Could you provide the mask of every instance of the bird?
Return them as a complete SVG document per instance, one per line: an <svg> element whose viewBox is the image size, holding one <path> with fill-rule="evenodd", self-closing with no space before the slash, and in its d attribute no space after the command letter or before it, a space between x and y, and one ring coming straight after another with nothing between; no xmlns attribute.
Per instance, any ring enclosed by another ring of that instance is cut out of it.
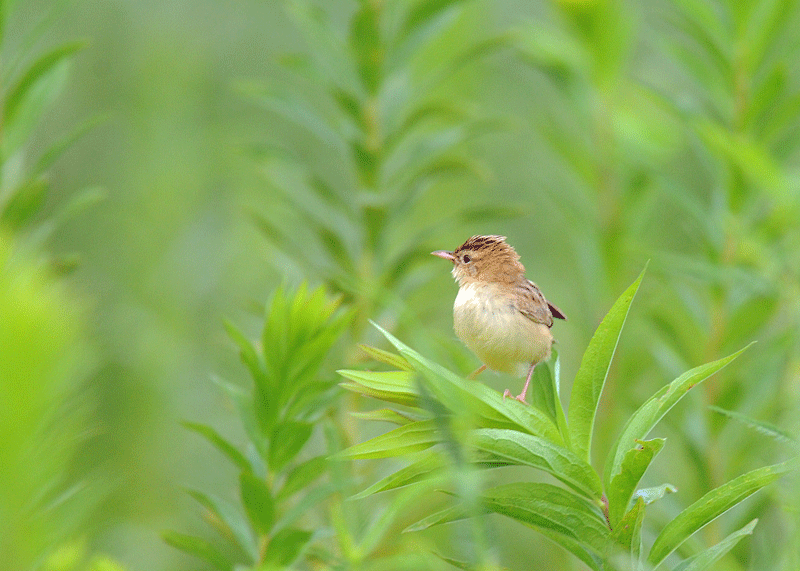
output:
<svg viewBox="0 0 800 571"><path fill-rule="evenodd" d="M474 378L487 368L497 371L520 375L527 373L523 391L514 398L524 404L536 364L549 359L554 339L551 330L555 318L566 320L564 313L546 299L537 285L525 277L525 270L515 249L506 242L506 237L497 235L475 235L453 251L439 250L430 253L453 263L452 274L459 286L453 309L455 334L483 363L469 378ZM511 396L511 390L505 389L504 398Z"/></svg>

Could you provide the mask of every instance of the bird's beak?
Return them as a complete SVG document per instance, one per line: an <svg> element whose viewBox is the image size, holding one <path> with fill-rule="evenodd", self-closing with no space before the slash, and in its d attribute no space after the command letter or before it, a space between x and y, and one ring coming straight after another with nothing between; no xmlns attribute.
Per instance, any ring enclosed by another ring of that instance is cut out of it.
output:
<svg viewBox="0 0 800 571"><path fill-rule="evenodd" d="M432 255L439 257L452 262L455 262L455 257L454 253L449 251L440 250L438 251L431 252L431 256Z"/></svg>

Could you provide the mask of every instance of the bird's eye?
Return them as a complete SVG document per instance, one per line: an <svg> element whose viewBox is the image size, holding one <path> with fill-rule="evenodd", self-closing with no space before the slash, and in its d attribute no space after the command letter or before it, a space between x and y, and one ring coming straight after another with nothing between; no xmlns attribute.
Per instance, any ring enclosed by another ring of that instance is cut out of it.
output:
<svg viewBox="0 0 800 571"><path fill-rule="evenodd" d="M470 256L465 254L463 257L463 262L465 263L469 263L471 260Z"/></svg>

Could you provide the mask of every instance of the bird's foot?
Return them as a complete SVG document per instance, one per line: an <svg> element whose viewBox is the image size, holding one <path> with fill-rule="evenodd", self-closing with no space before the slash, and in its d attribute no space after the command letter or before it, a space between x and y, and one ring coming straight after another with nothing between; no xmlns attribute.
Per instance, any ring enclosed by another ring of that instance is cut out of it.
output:
<svg viewBox="0 0 800 571"><path fill-rule="evenodd" d="M514 398L523 404L528 404L525 400L525 396L526 395L522 394L515 396L513 396L510 390L506 389L503 394L503 398L513 397Z"/></svg>
<svg viewBox="0 0 800 571"><path fill-rule="evenodd" d="M483 364L469 375L468 379L472 380L476 379L478 375L487 369L487 365Z"/></svg>

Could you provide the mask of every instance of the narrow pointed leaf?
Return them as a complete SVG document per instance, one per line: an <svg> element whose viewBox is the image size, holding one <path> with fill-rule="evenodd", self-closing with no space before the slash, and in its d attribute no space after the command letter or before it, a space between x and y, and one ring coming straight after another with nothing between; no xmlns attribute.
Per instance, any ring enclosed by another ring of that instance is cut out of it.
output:
<svg viewBox="0 0 800 571"><path fill-rule="evenodd" d="M232 505L218 497L195 490L187 490L188 494L207 510L217 521L213 522L216 526L223 527L223 535L231 536L240 548L250 556L254 562L258 557L258 549L249 524L242 513Z"/></svg>
<svg viewBox="0 0 800 571"><path fill-rule="evenodd" d="M49 184L45 177L38 177L27 181L21 186L13 191L5 204L0 204L0 224L12 231L16 231L21 228L36 215L44 204L48 192Z"/></svg>
<svg viewBox="0 0 800 571"><path fill-rule="evenodd" d="M274 501L265 482L249 473L242 473L240 476L240 490L242 502L249 519L254 528L260 533L264 534L268 534L271 530L275 520L275 508Z"/></svg>
<svg viewBox="0 0 800 571"><path fill-rule="evenodd" d="M760 433L768 436L778 441L797 444L798 442L797 438L788 432L771 423L755 419L743 414L733 411L727 410L713 405L708 408L737 421Z"/></svg>
<svg viewBox="0 0 800 571"><path fill-rule="evenodd" d="M665 526L654 542L648 558L650 564L657 565L690 536L723 513L759 490L797 467L797 462L789 462L763 467L744 474L709 492L683 511Z"/></svg>
<svg viewBox="0 0 800 571"><path fill-rule="evenodd" d="M418 402L419 396L414 383L414 374L406 371L374 372L370 371L340 370L338 374L353 382L344 382L339 385L350 391L382 400L399 404L413 406Z"/></svg>
<svg viewBox="0 0 800 571"><path fill-rule="evenodd" d="M406 360L399 355L385 350L370 346L361 344L359 348L376 361L381 362L400 370L409 372L413 370Z"/></svg>
<svg viewBox="0 0 800 571"><path fill-rule="evenodd" d="M383 422L387 422L399 425L404 425L417 420L422 420L419 418L412 418L391 409L380 409L366 412L355 412L351 413L352 417L362 420L367 420Z"/></svg>
<svg viewBox="0 0 800 571"><path fill-rule="evenodd" d="M579 456L587 462L591 462L591 444L595 418L600 398L616 347L629 310L644 275L644 269L633 284L620 296L597 329L585 352L572 388L569 409L569 430L571 446Z"/></svg>
<svg viewBox="0 0 800 571"><path fill-rule="evenodd" d="M636 440L643 440L652 429L675 404L693 387L721 369L741 354L747 347L731 355L716 361L702 365L684 373L668 385L659 390L656 394L645 402L627 421L620 435L611 448L607 457L604 475L604 482L608 488L613 477L620 472L621 464L626 453L636 446Z"/></svg>
<svg viewBox="0 0 800 571"><path fill-rule="evenodd" d="M437 420L431 419L416 422L402 426L364 442L350 447L337 454L338 458L363 459L393 457L427 449L441 441L443 437L440 433Z"/></svg>
<svg viewBox="0 0 800 571"><path fill-rule="evenodd" d="M433 451L426 451L410 464L383 478L366 489L352 497L352 499L361 499L377 493L403 487L423 480L432 478L447 466L447 461L439 454Z"/></svg>
<svg viewBox="0 0 800 571"><path fill-rule="evenodd" d="M591 508L588 502L571 492L559 487L542 483L516 483L499 486L485 491L482 495L482 503L488 510L511 518L536 529L551 532L550 538L558 542L561 536L580 543L599 553L604 549L609 535L609 531L599 511Z"/></svg>
<svg viewBox="0 0 800 571"><path fill-rule="evenodd" d="M632 499L636 501L641 498L647 506L648 505L663 498L666 494L677 493L678 490L673 484L665 483L657 486L639 489L633 495Z"/></svg>
<svg viewBox="0 0 800 571"><path fill-rule="evenodd" d="M291 565L299 556L311 539L313 534L311 532L294 528L284 528L277 532L271 539L264 556L265 568L269 568L269 564L273 564L281 568L285 568Z"/></svg>
<svg viewBox="0 0 800 571"><path fill-rule="evenodd" d="M431 390L436 398L451 410L461 414L467 409L490 423L492 427L517 429L543 437L556 443L563 444L561 436L556 426L543 412L533 407L523 405L514 399L505 399L497 392L480 383L472 382L425 358L376 324L372 324L385 336L416 370L420 372L428 383L427 388Z"/></svg>
<svg viewBox="0 0 800 571"><path fill-rule="evenodd" d="M711 568L711 566L734 547L741 539L747 535L751 535L759 519L754 519L742 528L734 532L715 545L697 554L682 562L672 570L675 571L702 571Z"/></svg>
<svg viewBox="0 0 800 571"><path fill-rule="evenodd" d="M309 486L324 474L327 467L328 458L322 456L317 456L306 461L296 466L289 472L283 485L277 495L278 501L283 500L291 496L297 492Z"/></svg>
<svg viewBox="0 0 800 571"><path fill-rule="evenodd" d="M611 536L612 540L621 546L626 552L630 553L634 561L638 561L641 550L641 529L646 505L643 499L638 498L631 509L627 512L613 528ZM631 565L631 569L636 569L637 565Z"/></svg>
<svg viewBox="0 0 800 571"><path fill-rule="evenodd" d="M536 366L534 371L527 399L531 405L536 407L543 412L556 424L558 416L556 405L555 387L551 372L547 363L541 363Z"/></svg>
<svg viewBox="0 0 800 571"><path fill-rule="evenodd" d="M233 564L218 548L204 539L172 531L168 531L163 534L162 538L168 544L184 552L204 560L213 566L218 569L227 571L231 569Z"/></svg>
<svg viewBox="0 0 800 571"><path fill-rule="evenodd" d="M235 465L243 472L251 472L252 468L249 462L241 452L214 429L212 427L198 423L184 422L181 424L186 428L201 435L230 460Z"/></svg>
<svg viewBox="0 0 800 571"><path fill-rule="evenodd" d="M613 478L607 491L609 510L609 517L612 528L615 528L627 510L635 489L647 469L655 456L664 447L665 439L656 439L648 441L637 441L638 446L629 450L623 459L620 473Z"/></svg>
<svg viewBox="0 0 800 571"><path fill-rule="evenodd" d="M103 116L95 116L95 117L85 120L65 136L51 145L37 160L32 172L39 174L43 173L67 150L79 139L95 127L107 119Z"/></svg>
<svg viewBox="0 0 800 571"><path fill-rule="evenodd" d="M4 106L4 119L8 124L16 119L17 114L38 83L65 61L85 46L84 42L71 42L60 46L42 55L28 68L26 72L9 91Z"/></svg>
<svg viewBox="0 0 800 571"><path fill-rule="evenodd" d="M290 461L298 454L311 436L313 427L310 423L289 420L279 423L273 432L270 444L268 456L268 463L271 469L276 472L280 472L286 465Z"/></svg>
<svg viewBox="0 0 800 571"><path fill-rule="evenodd" d="M589 499L599 501L602 496L600 480L593 468L568 449L539 437L517 431L504 429L479 429L472 432L469 439L469 445L511 464L529 466L540 469L549 473L573 489Z"/></svg>

